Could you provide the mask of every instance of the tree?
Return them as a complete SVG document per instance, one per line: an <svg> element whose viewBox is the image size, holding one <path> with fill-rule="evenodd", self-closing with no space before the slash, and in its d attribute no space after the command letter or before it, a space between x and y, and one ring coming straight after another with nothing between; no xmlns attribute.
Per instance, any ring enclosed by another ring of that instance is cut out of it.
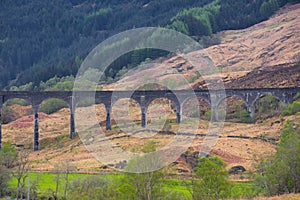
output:
<svg viewBox="0 0 300 200"><path fill-rule="evenodd" d="M0 150L0 192L0 197L6 194L7 192L8 187L8 183L11 177L10 174L11 173L10 168L11 168L15 165L16 157L16 151L13 146L10 142L5 142Z"/></svg>
<svg viewBox="0 0 300 200"><path fill-rule="evenodd" d="M13 146L11 142L5 142L0 150L0 161L1 161L0 165L2 165L9 169L9 168L13 168L15 166L17 159L17 152L15 148Z"/></svg>
<svg viewBox="0 0 300 200"><path fill-rule="evenodd" d="M225 168L225 164L220 158L216 157L211 157L207 158L203 157L199 159L198 165L195 169L195 177L201 180L194 181L193 188L193 199L219 199L228 196L230 191L230 187L231 183L228 179L228 173Z"/></svg>
<svg viewBox="0 0 300 200"><path fill-rule="evenodd" d="M29 156L29 152L24 150L23 150L19 152L18 153L18 158L16 163L16 167L17 167L15 172L13 172L13 176L17 179L16 198L19 199L23 199L24 196L26 196L26 189L25 184L28 177L28 172L30 167Z"/></svg>
<svg viewBox="0 0 300 200"><path fill-rule="evenodd" d="M113 192L113 189L115 189L114 185L113 185L111 180L97 176L87 176L83 178L78 178L74 180L70 183L70 187L68 189L68 199L77 200L89 200L108 199L116 199L115 196L115 192Z"/></svg>
<svg viewBox="0 0 300 200"><path fill-rule="evenodd" d="M262 162L260 169L261 173L256 178L257 183L267 190L268 195L272 196L287 193L296 193L300 192L300 136L299 131L295 126L295 124L288 120L285 124L282 133L282 137L277 147L277 151L274 156L270 157L267 161Z"/></svg>
<svg viewBox="0 0 300 200"><path fill-rule="evenodd" d="M63 177L65 182L64 187L64 199L68 198L67 197L67 193L69 185L69 177L70 173L75 171L76 169L76 167L69 161L71 160L66 160L62 162L60 166L61 170L62 174L63 172L64 177Z"/></svg>
<svg viewBox="0 0 300 200"><path fill-rule="evenodd" d="M266 18L270 16L279 8L279 4L277 0L270 0L268 1L264 1L261 6L259 11L261 15L265 17Z"/></svg>
<svg viewBox="0 0 300 200"><path fill-rule="evenodd" d="M10 172L5 166L1 165L0 166L0 197L4 196L7 192L8 187L8 183L10 179Z"/></svg>
<svg viewBox="0 0 300 200"><path fill-rule="evenodd" d="M168 191L164 189L163 185L163 181L165 177L166 173L166 169L162 169L154 171L152 171L153 167L155 169L159 166L161 161L159 155L152 155L147 154L142 157L137 157L129 161L127 165L127 170L135 173L126 173L122 181L121 186L118 187L117 199L147 200L165 200L184 199L181 193L175 192L171 190ZM155 152L156 148L155 143L151 141L143 146L142 151L145 153Z"/></svg>

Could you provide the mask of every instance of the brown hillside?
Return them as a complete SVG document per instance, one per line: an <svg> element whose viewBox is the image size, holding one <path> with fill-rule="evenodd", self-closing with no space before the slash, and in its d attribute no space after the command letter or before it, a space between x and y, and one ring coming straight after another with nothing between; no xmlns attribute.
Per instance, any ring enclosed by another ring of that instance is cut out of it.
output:
<svg viewBox="0 0 300 200"><path fill-rule="evenodd" d="M300 20L298 16L300 12L300 4L286 6L270 19L244 30L226 31L220 33L223 43L205 49L216 65L221 71L225 86L230 88L274 86L279 87L289 87L298 86L300 78L300 67L299 63L300 53ZM32 170L52 170L57 162L68 160L76 165L78 170L85 172L103 170L104 166L91 156L77 136L74 140L69 139L69 109L63 109L54 114L47 115L40 113L40 135L41 151L31 153L32 165ZM258 157L272 154L275 150L275 144L265 139L279 140L284 121L277 118L270 118L261 123L249 124L226 122L220 138L212 151L212 155L217 155L227 162L228 166L243 165L247 170L253 169L253 165ZM184 81L188 81L196 88L205 88L206 84L202 78L196 77L196 69L178 55L151 68L133 72L114 84L104 86L104 89L135 89L147 83L153 84L152 80L156 80L155 85L164 83L172 89L185 89ZM32 115L23 116L10 124L3 125L3 140L23 145L27 148L32 148L33 134L33 119ZM143 141L128 137L114 126L115 130L106 132L112 142L126 150L130 150L136 147L137 151L149 140L154 140L159 147L164 146L166 142L172 139L173 135L169 134L162 135L158 134ZM153 105L153 110L147 115L153 115L162 109L167 111L171 115L170 120L174 120L174 114L169 106L162 107ZM201 120L197 134L207 134L208 121ZM96 109L101 126L104 125L105 113L104 108L100 106ZM199 135L190 147L195 151L199 150L203 139ZM190 163L186 163L181 157L178 161L181 170L190 171ZM133 111L134 121L140 121L140 115ZM178 124L173 124L169 130L176 130ZM202 52L194 52L193 54L196 58ZM246 136L246 138L228 137L229 136ZM121 109L115 111L121 113ZM261 135L264 139L259 139Z"/></svg>
<svg viewBox="0 0 300 200"><path fill-rule="evenodd" d="M225 31L219 34L222 38L222 44L207 48L206 50L212 58L216 66L222 67L224 71L228 70L228 72L241 71L249 71L257 67L272 66L278 66L284 64L290 64L300 60L300 20L299 16L300 10L300 4L295 5L289 5L281 9L272 17L268 20L255 25L247 29L232 31Z"/></svg>
<svg viewBox="0 0 300 200"><path fill-rule="evenodd" d="M226 87L231 88L242 88L249 87L249 88L270 86L279 87L291 87L299 85L300 40L300 20L299 16L300 10L300 4L288 5L281 9L270 19L243 30L230 30L219 33L222 42L218 45L212 46L203 50L191 53L192 58L196 58L203 54L203 52L213 60L214 64L220 71ZM146 83L151 83L153 79L159 84L167 84L172 89L180 89L187 88L188 84L184 84L184 80L191 83L196 75L197 69L188 62L178 55L162 62L158 62L155 66L144 70L137 70L127 74L125 77L116 83L104 86L103 89L135 89ZM205 80L213 77L204 76L200 78L192 84L196 88L206 88Z"/></svg>

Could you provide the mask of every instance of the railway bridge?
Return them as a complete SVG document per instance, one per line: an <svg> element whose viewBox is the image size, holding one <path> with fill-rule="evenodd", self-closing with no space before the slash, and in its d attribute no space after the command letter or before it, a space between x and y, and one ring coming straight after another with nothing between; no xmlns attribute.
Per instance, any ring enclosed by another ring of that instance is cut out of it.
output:
<svg viewBox="0 0 300 200"><path fill-rule="evenodd" d="M53 98L61 99L67 103L70 109L70 138L74 138L76 134L75 131L75 110L79 103L88 97L93 97L96 104L104 104L106 111L106 129L111 130L111 111L114 103L120 99L127 98L134 99L139 105L141 109L141 115L142 127L146 127L147 117L147 111L148 107L152 101L158 98L166 98L173 102L176 108L176 115L178 124L182 118L182 108L184 103L191 98L191 91L183 90L155 90L149 91L78 91L74 92L70 91L49 91L45 92L23 91L0 91L0 149L2 142L2 133L1 124L2 120L1 113L3 105L8 101L12 99L18 98L27 100L32 106L34 113L33 150L39 150L39 108L42 102L48 99ZM300 88L257 88L255 89L225 89L225 96L224 94L224 90L194 90L192 96L202 98L211 104L212 111L217 110L221 102L226 98L230 96L234 96L244 100L251 117L254 117L254 106L256 101L260 98L267 95L273 96L280 101L288 104L293 101L297 93L300 93ZM213 111L212 118L213 121L218 120L216 115ZM212 99L214 100L212 105Z"/></svg>

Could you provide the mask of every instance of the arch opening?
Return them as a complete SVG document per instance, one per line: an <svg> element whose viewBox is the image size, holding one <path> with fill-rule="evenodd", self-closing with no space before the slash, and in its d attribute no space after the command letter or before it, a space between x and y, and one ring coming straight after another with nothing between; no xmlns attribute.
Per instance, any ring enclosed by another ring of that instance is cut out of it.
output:
<svg viewBox="0 0 300 200"><path fill-rule="evenodd" d="M284 109L285 110L287 108L287 104L286 104L282 102L274 96L267 94L260 97L256 100L254 104L255 112L255 119L258 120L263 120L269 118L275 117L280 115Z"/></svg>
<svg viewBox="0 0 300 200"><path fill-rule="evenodd" d="M283 111L282 110L281 116L286 116L293 115L300 112L300 93L298 93L293 97L293 101L289 104L286 107Z"/></svg>
<svg viewBox="0 0 300 200"><path fill-rule="evenodd" d="M112 117L111 119L112 129L120 129L124 132L128 134L131 134L137 130L140 129L141 125L141 116L142 112L140 106L137 101L131 98L122 98L113 103L111 110Z"/></svg>
<svg viewBox="0 0 300 200"><path fill-rule="evenodd" d="M174 102L168 98L156 98L150 102L147 108L147 128L150 129L158 131L167 132L173 131L175 130L177 125L176 120L176 113L178 108Z"/></svg>
<svg viewBox="0 0 300 200"><path fill-rule="evenodd" d="M30 103L26 99L18 98L13 98L8 100L3 104L1 116L2 124L2 143L10 142L18 148L32 149L33 139L33 109Z"/></svg>
<svg viewBox="0 0 300 200"><path fill-rule="evenodd" d="M195 98L190 98L186 101L184 103L182 109L182 114L183 120L192 118L199 119L203 120L208 121L211 119L211 106L209 102L206 99L199 97Z"/></svg>
<svg viewBox="0 0 300 200"><path fill-rule="evenodd" d="M100 128L101 126L103 130L105 130L106 124L106 117L107 113L106 108L104 104L105 103L96 102L96 104L94 106L96 114L96 117L100 126Z"/></svg>
<svg viewBox="0 0 300 200"><path fill-rule="evenodd" d="M57 98L50 98L43 100L39 106L38 115L39 124L38 122L39 142L39 149L47 148L51 145L61 148L65 147L65 141L69 139L70 133L70 116L71 114L69 106L64 100Z"/></svg>
<svg viewBox="0 0 300 200"><path fill-rule="evenodd" d="M222 100L223 103L220 103L219 107L221 111L226 110L225 119L225 120L229 122L248 123L253 122L253 120L251 117L246 104L244 101L244 100L237 96L229 96ZM223 114L224 116L224 112L219 114Z"/></svg>

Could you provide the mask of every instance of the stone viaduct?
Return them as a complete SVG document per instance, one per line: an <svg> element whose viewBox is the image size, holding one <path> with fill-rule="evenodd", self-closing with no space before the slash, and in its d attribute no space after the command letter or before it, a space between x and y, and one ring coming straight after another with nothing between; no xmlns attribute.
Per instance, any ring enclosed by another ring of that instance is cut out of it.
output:
<svg viewBox="0 0 300 200"><path fill-rule="evenodd" d="M64 92L53 91L45 92L18 91L0 91L0 147L1 149L2 133L1 124L2 120L1 115L3 104L11 99L19 98L27 100L32 106L34 113L34 120L33 147L34 151L39 150L39 107L44 100L51 98L55 98L63 100L69 105L70 111L70 138L74 138L76 134L75 131L75 109L79 102L83 101L85 97L92 97L95 99L95 103L104 105L106 109L106 129L111 130L111 112L113 104L118 100L124 98L130 98L135 100L141 108L141 115L142 127L146 127L147 117L147 109L149 105L154 99L161 98L166 98L172 101L176 108L177 123L181 121L182 113L182 107L187 100L191 98L191 91L181 90L172 91L170 90L160 90L158 91L96 91L91 92L87 91L78 91L73 93L72 91ZM267 95L273 96L280 101L286 103L291 103L298 92L300 94L300 88L259 88L257 89L226 89L225 91L226 95L220 95L224 94L224 90L195 90L192 96L202 98L211 104L211 98L213 97L216 101L215 105L210 105L213 111L218 109L218 105L226 98L230 96L235 96L243 100L246 105L251 117L254 117L254 103L260 98ZM216 113L213 113L212 120L217 120Z"/></svg>

